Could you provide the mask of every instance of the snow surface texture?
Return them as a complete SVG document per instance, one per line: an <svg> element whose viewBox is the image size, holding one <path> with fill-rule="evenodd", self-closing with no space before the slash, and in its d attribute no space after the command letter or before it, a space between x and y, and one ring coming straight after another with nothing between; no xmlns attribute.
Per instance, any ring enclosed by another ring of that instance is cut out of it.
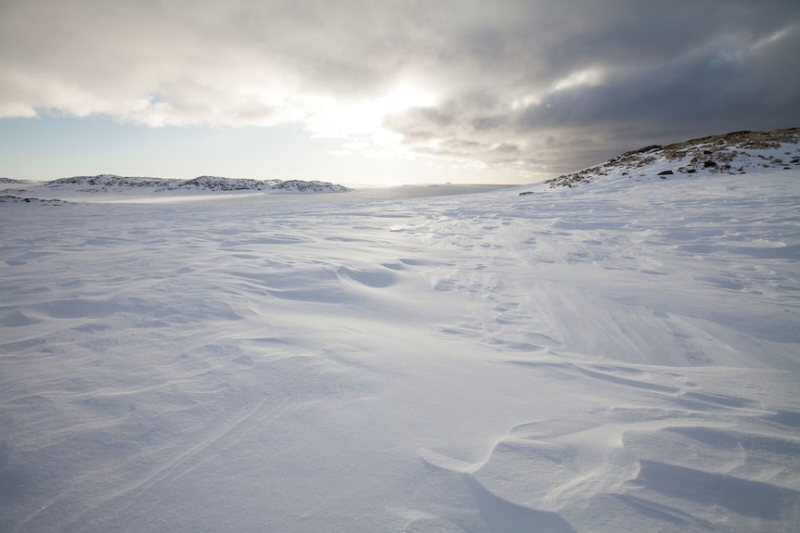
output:
<svg viewBox="0 0 800 533"><path fill-rule="evenodd" d="M143 204L7 202L0 206L0 532L320 532L601 532L646 531L795 532L800 520L800 172L775 167L730 176L704 168L659 179L656 161L639 184L616 170L576 188L552 188L547 184L471 195L364 202L224 198L216 202ZM782 144L779 151L800 154L795 144Z"/></svg>

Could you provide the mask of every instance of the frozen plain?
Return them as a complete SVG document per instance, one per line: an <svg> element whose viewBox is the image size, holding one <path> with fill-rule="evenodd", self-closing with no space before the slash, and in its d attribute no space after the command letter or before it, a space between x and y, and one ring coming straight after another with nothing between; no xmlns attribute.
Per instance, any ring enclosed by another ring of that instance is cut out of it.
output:
<svg viewBox="0 0 800 533"><path fill-rule="evenodd" d="M200 202L119 203L91 197L92 203L0 203L0 532L385 532L447 532L798 531L800 510L800 171L774 168L737 175L701 173L660 178L613 175L573 188L551 188L545 184L473 194L382 201L237 195Z"/></svg>

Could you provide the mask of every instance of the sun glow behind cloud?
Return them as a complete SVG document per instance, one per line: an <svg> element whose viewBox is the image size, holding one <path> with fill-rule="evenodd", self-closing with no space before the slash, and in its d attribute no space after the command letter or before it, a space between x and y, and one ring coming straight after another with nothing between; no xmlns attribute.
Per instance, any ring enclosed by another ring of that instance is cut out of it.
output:
<svg viewBox="0 0 800 533"><path fill-rule="evenodd" d="M197 93L188 94L180 89L170 93L155 93L136 100L114 112L111 116L123 122L157 128L201 124L213 127L273 127L295 123L315 139L338 139L344 141L344 148L336 151L336 155L408 155L408 149L403 146L403 135L386 128L385 123L388 118L414 108L435 107L439 101L437 93L414 80L403 79L391 85L380 94L364 95L359 98L342 98L323 92L295 92L291 83L284 86L261 86L245 83L235 87L226 87L224 93L220 87L209 86L202 89L208 98L199 97Z"/></svg>
<svg viewBox="0 0 800 533"><path fill-rule="evenodd" d="M342 138L354 135L372 135L386 139L398 139L397 134L392 134L385 129L384 124L386 118L413 108L430 107L437 105L437 97L435 93L407 83L402 83L394 86L382 94L372 97L368 96L360 99L351 101L322 97L310 105L306 121L310 130L316 136L323 137Z"/></svg>

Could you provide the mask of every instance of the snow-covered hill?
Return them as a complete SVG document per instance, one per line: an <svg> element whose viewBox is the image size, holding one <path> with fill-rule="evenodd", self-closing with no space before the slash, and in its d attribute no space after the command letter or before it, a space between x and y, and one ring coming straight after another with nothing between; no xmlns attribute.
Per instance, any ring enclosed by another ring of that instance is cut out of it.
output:
<svg viewBox="0 0 800 533"><path fill-rule="evenodd" d="M207 192L232 191L262 191L282 193L288 192L299 193L327 193L348 192L349 188L336 184L318 181L237 179L212 176L201 176L189 180L169 179L150 177L126 177L108 174L93 176L80 176L63 178L47 182L36 182L6 179L0 184L13 186L1 191L2 194L26 194L49 197L59 193L68 195L78 193L114 193L121 194L130 193L140 195L144 193L165 194L184 191Z"/></svg>
<svg viewBox="0 0 800 533"><path fill-rule="evenodd" d="M272 191L306 193L321 193L346 192L350 190L346 187L328 182L293 180L269 180L235 179L210 176L202 176L182 182L175 182L170 184L170 188L221 191L244 191L248 190L261 191Z"/></svg>
<svg viewBox="0 0 800 533"><path fill-rule="evenodd" d="M616 167L573 189L541 184L471 195L341 202L336 196L220 196L217 201L132 203L78 202L57 206L21 200L0 204L0 532L100 533L154 531L325 532L617 533L621 532L794 533L800 519L800 170L793 161L796 145L736 148L750 155L726 160L706 142L681 158L653 150L621 156Z"/></svg>
<svg viewBox="0 0 800 533"><path fill-rule="evenodd" d="M768 132L737 132L696 139L663 147L655 145L628 152L599 165L557 177L547 182L552 187L570 187L600 179L604 182L622 179L636 181L684 176L716 174L742 174L774 168L783 170L800 169L800 127Z"/></svg>
<svg viewBox="0 0 800 533"><path fill-rule="evenodd" d="M0 194L0 203L23 203L45 205L62 205L69 202L57 199L45 199L22 197L11 195L4 195Z"/></svg>

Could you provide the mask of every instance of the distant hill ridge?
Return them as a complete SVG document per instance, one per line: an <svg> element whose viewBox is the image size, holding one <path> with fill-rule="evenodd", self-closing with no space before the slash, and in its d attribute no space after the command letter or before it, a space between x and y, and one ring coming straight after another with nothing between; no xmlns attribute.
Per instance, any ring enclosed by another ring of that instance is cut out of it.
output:
<svg viewBox="0 0 800 533"><path fill-rule="evenodd" d="M121 190L129 188L151 188L156 192L182 189L216 191L236 191L251 190L256 191L269 190L291 192L345 192L351 190L346 187L328 182L293 180L263 180L219 177L215 176L201 176L188 180L147 177L127 177L110 174L104 174L93 176L78 176L58 179L44 183L40 186L58 189L68 188L81 192L98 192L112 190Z"/></svg>
<svg viewBox="0 0 800 533"><path fill-rule="evenodd" d="M763 132L740 131L694 139L665 146L653 145L624 153L602 164L558 177L547 181L551 188L560 187L573 187L582 183L588 183L598 178L612 176L633 178L656 177L663 179L675 174L718 173L743 174L749 171L768 169L800 169L800 127Z"/></svg>

